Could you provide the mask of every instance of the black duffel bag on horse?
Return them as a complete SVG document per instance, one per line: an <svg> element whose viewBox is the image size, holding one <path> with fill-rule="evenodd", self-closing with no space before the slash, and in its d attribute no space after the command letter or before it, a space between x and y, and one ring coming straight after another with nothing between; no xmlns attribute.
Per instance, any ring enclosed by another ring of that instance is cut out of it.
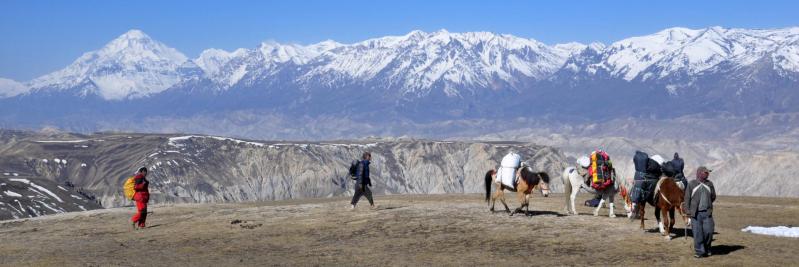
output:
<svg viewBox="0 0 799 267"><path fill-rule="evenodd" d="M636 151L633 160L635 168L635 171L634 180L641 180L645 179L647 161L649 158L648 154L645 153L641 151Z"/></svg>
<svg viewBox="0 0 799 267"><path fill-rule="evenodd" d="M656 161L652 159L645 153L637 150L633 159L636 171L635 176L634 187L631 193L631 201L635 203L642 203L652 199L652 194L653 194L658 180L662 174L662 168Z"/></svg>
<svg viewBox="0 0 799 267"><path fill-rule="evenodd" d="M677 182L682 183L684 189L685 188L687 187L687 182L688 182L684 174L684 166L685 164L683 159L679 157L679 154L675 152L674 157L670 162L671 162L673 167L675 171L676 172L674 176L672 176Z"/></svg>
<svg viewBox="0 0 799 267"><path fill-rule="evenodd" d="M674 165L675 165L672 161L668 161L663 164L663 168L662 169L665 176L674 178L678 172L677 171Z"/></svg>

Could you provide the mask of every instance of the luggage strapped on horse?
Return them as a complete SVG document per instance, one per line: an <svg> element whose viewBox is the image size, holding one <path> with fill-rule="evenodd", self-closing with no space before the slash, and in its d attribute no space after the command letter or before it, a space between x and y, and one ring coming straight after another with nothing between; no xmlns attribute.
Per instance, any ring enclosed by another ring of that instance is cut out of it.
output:
<svg viewBox="0 0 799 267"><path fill-rule="evenodd" d="M653 198L655 189L662 173L662 169L660 163L652 158L663 158L657 155L650 157L647 153L640 151L636 151L633 161L635 165L635 180L634 187L630 194L632 203L640 203L648 201L654 202Z"/></svg>
<svg viewBox="0 0 799 267"><path fill-rule="evenodd" d="M515 190L516 186L516 172L521 165L521 156L513 152L509 152L508 154L503 157L500 163L500 167L497 169L497 175L496 180L506 186Z"/></svg>
<svg viewBox="0 0 799 267"><path fill-rule="evenodd" d="M598 150L591 153L590 160L591 158L591 164L589 170L589 174L591 178L591 187L597 190L601 190L606 188L614 183L613 170L612 163L608 154L602 150Z"/></svg>

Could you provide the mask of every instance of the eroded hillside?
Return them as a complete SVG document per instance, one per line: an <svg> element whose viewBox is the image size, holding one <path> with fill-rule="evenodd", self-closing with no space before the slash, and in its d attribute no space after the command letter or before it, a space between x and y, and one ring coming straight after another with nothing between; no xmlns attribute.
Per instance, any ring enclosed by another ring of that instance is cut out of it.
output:
<svg viewBox="0 0 799 267"><path fill-rule="evenodd" d="M366 150L373 154L372 176L374 192L380 194L416 194L473 193L482 191L484 173L498 163L499 159L509 151L516 151L537 170L548 172L553 178L554 191L560 191L561 185L557 177L566 163L565 157L554 148L529 143L509 142L448 142L402 139L379 139L364 141L307 142L299 143L248 141L221 137L141 134L45 135L27 132L7 131L2 133L3 144L0 148L0 171L17 173L62 184L68 182L94 195L105 208L131 204L122 197L121 185L139 166L147 166L150 170L152 200L158 203L233 202L340 196L352 194L352 183L347 176L347 167Z"/></svg>

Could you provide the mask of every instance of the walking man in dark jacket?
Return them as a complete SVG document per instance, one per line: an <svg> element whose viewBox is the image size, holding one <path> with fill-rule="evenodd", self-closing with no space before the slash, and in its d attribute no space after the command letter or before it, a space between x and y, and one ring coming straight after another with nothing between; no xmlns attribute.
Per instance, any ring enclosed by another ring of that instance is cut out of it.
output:
<svg viewBox="0 0 799 267"><path fill-rule="evenodd" d="M684 197L683 208L690 217L690 223L692 227L695 253L694 257L699 258L713 255L710 250L714 231L714 220L712 214L713 206L716 196L714 185L708 178L711 170L701 165L696 172L696 179L689 182L686 188Z"/></svg>
<svg viewBox="0 0 799 267"><path fill-rule="evenodd" d="M364 152L361 160L358 164L356 173L356 177L355 192L351 202L351 209L355 209L358 201L360 200L361 196L365 196L373 209L375 208L372 193L369 187L371 186L370 173L369 164L370 166L371 154L368 152Z"/></svg>

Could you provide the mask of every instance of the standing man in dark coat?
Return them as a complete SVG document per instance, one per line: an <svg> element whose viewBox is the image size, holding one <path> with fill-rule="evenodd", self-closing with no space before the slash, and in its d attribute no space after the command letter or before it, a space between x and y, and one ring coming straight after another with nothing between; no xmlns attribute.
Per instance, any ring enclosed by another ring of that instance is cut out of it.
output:
<svg viewBox="0 0 799 267"><path fill-rule="evenodd" d="M375 208L372 193L369 187L371 186L370 173L370 166L371 154L368 152L364 152L361 160L358 164L356 173L356 177L355 192L351 202L351 209L355 209L357 203L362 196L366 196L366 197L370 204L373 209Z"/></svg>
<svg viewBox="0 0 799 267"><path fill-rule="evenodd" d="M692 227L694 241L695 257L697 258L711 256L712 254L710 250L715 226L712 214L713 208L713 203L717 197L713 183L708 178L711 170L701 165L696 172L696 179L689 182L686 188L684 197L683 208L690 217L690 223Z"/></svg>

